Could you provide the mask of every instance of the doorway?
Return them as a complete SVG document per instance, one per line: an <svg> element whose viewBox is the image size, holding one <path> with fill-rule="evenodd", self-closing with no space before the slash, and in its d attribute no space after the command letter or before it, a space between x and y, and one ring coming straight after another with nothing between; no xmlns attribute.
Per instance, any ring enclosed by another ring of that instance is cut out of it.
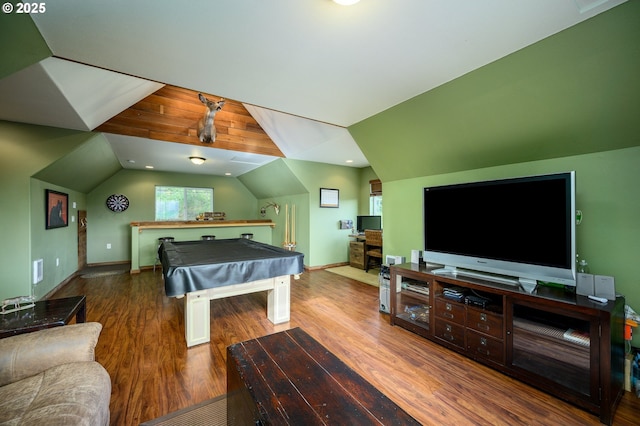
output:
<svg viewBox="0 0 640 426"><path fill-rule="evenodd" d="M82 271L87 265L87 234L86 236L87 228L87 212L84 210L78 210L78 219L77 223L78 229L78 271Z"/></svg>

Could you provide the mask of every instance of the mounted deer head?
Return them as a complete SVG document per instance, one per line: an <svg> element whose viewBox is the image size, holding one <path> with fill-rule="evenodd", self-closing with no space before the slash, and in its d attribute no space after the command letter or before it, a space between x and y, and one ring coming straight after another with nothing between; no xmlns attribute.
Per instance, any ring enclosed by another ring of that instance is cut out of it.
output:
<svg viewBox="0 0 640 426"><path fill-rule="evenodd" d="M215 141L216 131L214 124L214 117L217 112L220 111L225 103L224 98L217 102L211 101L201 94L197 94L200 100L207 107L203 118L198 121L198 137L201 142L212 143Z"/></svg>

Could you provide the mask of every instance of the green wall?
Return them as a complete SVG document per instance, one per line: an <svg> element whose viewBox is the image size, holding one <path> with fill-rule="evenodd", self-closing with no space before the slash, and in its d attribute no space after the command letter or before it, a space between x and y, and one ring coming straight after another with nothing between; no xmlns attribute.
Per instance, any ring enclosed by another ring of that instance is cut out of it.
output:
<svg viewBox="0 0 640 426"><path fill-rule="evenodd" d="M130 170L120 171L87 194L87 237L88 241L87 260L89 264L98 263L123 262L131 260L131 222L142 221L153 221L155 217L155 185L167 185L201 187L214 187L214 211L224 211L227 219L259 219L257 199L237 178L229 177ZM112 194L124 194L130 201L130 207L122 213L111 212L105 205L106 198ZM140 259L142 265L147 264L147 259ZM111 244L111 249L106 248L107 244Z"/></svg>
<svg viewBox="0 0 640 426"><path fill-rule="evenodd" d="M56 188L64 192L73 193L65 187L32 182L31 176L67 154L94 136L93 134L48 127L27 125L0 121L0 197L2 204L0 211L0 232L3 237L4 244L0 245L0 268L3 272L0 282L0 299L31 294L32 270L31 261L39 257L32 257L32 250L36 256L45 256L44 280L36 291L36 295L41 296L53 287L54 278L67 273L73 260L73 255L61 256L62 265L55 269L47 265L55 265L55 247L66 247L77 238L72 226L62 229L44 230L44 188ZM78 203L83 201L78 193Z"/></svg>
<svg viewBox="0 0 640 426"><path fill-rule="evenodd" d="M358 200L360 176L360 169L298 160L286 160L287 164L309 191L309 213L308 217L309 225L309 266L324 266L348 261L349 230L340 229L339 222L344 219L350 219L355 220L358 210ZM339 189L339 208L320 208L320 188Z"/></svg>
<svg viewBox="0 0 640 426"><path fill-rule="evenodd" d="M31 18L29 14L5 13L0 13L0 34L2 58L0 62L0 79L48 57L52 55L46 43L42 38L36 26Z"/></svg>
<svg viewBox="0 0 640 426"><path fill-rule="evenodd" d="M77 241L78 231L78 211L84 208L86 200L85 195L76 191L35 179L31 179L30 197L31 211L31 261L38 259L43 259L43 280L33 287L33 294L38 300L75 273L78 269L78 245ZM69 194L68 218L69 222L67 227L45 230L45 189L51 189Z"/></svg>
<svg viewBox="0 0 640 426"><path fill-rule="evenodd" d="M274 232L273 244L278 246L284 239L284 205L295 203L297 211L296 232L297 251L305 253L305 265L309 267L319 267L348 261L348 230L339 229L339 221L343 219L354 219L358 212L358 205L361 192L361 169L299 160L281 159L241 176L242 182L254 193L260 194L260 207L272 201L282 205L280 213L277 217L271 207L266 215L278 224ZM320 188L339 189L339 208L319 208Z"/></svg>

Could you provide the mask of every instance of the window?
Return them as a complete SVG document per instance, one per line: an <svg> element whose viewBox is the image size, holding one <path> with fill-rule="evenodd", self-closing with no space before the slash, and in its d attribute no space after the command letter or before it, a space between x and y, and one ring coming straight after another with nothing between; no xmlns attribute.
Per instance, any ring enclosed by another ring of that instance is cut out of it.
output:
<svg viewBox="0 0 640 426"><path fill-rule="evenodd" d="M377 215L382 216L382 185L381 180L377 179L375 180L370 180L370 204L369 209L370 215Z"/></svg>
<svg viewBox="0 0 640 426"><path fill-rule="evenodd" d="M213 211L213 188L194 188L186 187L156 186L155 201L155 221L184 220L195 220L199 213Z"/></svg>

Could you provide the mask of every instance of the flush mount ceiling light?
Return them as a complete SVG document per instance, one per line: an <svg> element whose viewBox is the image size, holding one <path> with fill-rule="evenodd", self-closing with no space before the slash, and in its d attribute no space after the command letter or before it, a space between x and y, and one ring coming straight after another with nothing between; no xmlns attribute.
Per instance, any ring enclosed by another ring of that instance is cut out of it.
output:
<svg viewBox="0 0 640 426"><path fill-rule="evenodd" d="M340 5L346 5L344 6L352 5L360 1L358 0L332 0L336 3Z"/></svg>
<svg viewBox="0 0 640 426"><path fill-rule="evenodd" d="M205 158L201 157L192 156L188 158L190 159L190 161L194 164L199 165L203 164L206 160Z"/></svg>

